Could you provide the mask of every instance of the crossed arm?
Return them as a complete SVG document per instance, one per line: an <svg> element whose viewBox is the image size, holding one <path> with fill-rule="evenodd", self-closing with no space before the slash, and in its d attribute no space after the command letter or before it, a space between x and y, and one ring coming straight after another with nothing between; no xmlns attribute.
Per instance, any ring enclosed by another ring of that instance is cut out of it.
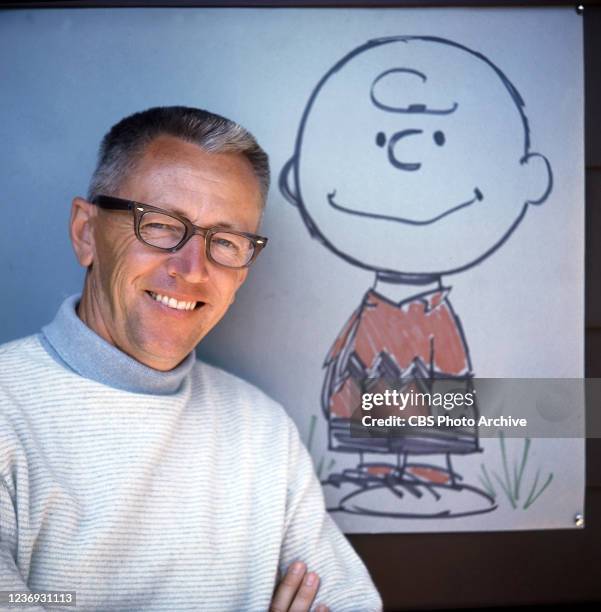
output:
<svg viewBox="0 0 601 612"><path fill-rule="evenodd" d="M297 561L290 565L286 573L274 592L274 596L271 603L269 612L308 612L314 600L318 590L320 580L318 575L313 572L307 572L307 566L303 562ZM329 612L329 608L323 604L318 604L314 612Z"/></svg>

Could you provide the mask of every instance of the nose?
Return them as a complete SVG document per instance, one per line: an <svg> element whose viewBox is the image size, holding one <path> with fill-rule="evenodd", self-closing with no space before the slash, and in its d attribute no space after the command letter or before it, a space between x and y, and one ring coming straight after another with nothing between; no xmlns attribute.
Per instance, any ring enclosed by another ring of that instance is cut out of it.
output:
<svg viewBox="0 0 601 612"><path fill-rule="evenodd" d="M408 129L394 133L390 139L388 145L388 158L390 163L396 168L407 171L416 171L421 167L421 163L402 161L401 158L404 154L402 144L407 144L403 141L408 137L422 133L422 130L412 129Z"/></svg>
<svg viewBox="0 0 601 612"><path fill-rule="evenodd" d="M184 280L190 283L201 283L207 281L209 277L209 263L206 256L204 235L197 234L191 237L188 241L181 249L170 256L168 263L168 272L171 277L179 276Z"/></svg>

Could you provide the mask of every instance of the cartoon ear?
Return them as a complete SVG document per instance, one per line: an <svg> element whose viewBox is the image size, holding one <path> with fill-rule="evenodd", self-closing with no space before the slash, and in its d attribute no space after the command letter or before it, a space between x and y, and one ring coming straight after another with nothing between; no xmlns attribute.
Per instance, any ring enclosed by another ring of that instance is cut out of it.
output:
<svg viewBox="0 0 601 612"><path fill-rule="evenodd" d="M526 199L526 204L540 205L544 202L552 191L553 183L553 175L551 166L547 158L542 154L534 152L526 154L520 161L520 165L528 165L528 175L535 174L536 185L543 184L542 194L538 198L530 199Z"/></svg>
<svg viewBox="0 0 601 612"><path fill-rule="evenodd" d="M296 157L292 156L284 165L279 175L279 183L278 183L280 191L287 201L297 207L299 203L299 198L294 185L294 168L296 164Z"/></svg>

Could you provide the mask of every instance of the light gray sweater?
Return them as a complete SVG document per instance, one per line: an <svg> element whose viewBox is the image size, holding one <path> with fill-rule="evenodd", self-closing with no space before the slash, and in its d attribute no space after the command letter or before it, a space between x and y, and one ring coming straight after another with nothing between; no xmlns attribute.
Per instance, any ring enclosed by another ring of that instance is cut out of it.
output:
<svg viewBox="0 0 601 612"><path fill-rule="evenodd" d="M381 610L381 601L362 562L325 511L321 488L296 428L283 409L255 387L223 371L197 361L192 354L173 371L162 373L140 364L94 334L76 316L77 295L65 300L54 321L39 334L0 346L0 590L77 591L77 610L162 610L267 611L278 576L296 558L307 563L323 580L316 600L328 604L334 612Z"/></svg>

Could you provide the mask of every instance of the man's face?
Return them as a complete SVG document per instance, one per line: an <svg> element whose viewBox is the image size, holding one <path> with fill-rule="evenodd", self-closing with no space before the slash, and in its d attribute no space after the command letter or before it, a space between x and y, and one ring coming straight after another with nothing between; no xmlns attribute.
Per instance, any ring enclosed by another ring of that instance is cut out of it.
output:
<svg viewBox="0 0 601 612"><path fill-rule="evenodd" d="M222 318L247 274L247 270L228 269L208 261L205 254L204 237L196 235L177 253L166 253L143 244L135 237L131 212L95 210L91 223L93 240L93 259L79 313L88 325L107 340L137 360L155 369L166 370L174 368ZM261 214L261 197L259 184L248 161L239 154L211 154L190 143L163 135L148 146L137 166L115 196L152 205L184 215L196 225L203 227L220 226L253 233L257 231ZM172 308L152 296L162 296L196 304L192 310Z"/></svg>

